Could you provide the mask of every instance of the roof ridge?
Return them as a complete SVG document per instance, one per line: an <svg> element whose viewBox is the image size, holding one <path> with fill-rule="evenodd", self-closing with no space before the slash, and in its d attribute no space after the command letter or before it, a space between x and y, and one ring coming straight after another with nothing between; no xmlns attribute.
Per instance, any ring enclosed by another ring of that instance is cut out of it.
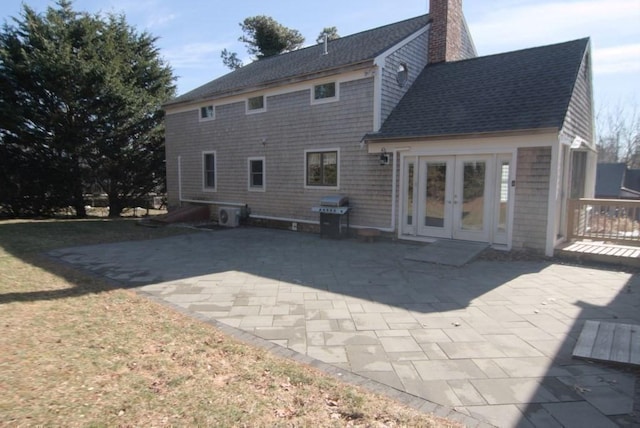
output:
<svg viewBox="0 0 640 428"><path fill-rule="evenodd" d="M509 55L517 53L530 51L543 49L547 48L558 47L562 45L567 45L580 42L584 42L589 43L591 38L587 36L585 37L563 42L554 43L546 45L536 46L512 50L510 51L496 53L468 58L463 59L455 61L443 62L432 64L428 64L428 66L434 67L434 66L465 62L481 60L489 58Z"/></svg>
<svg viewBox="0 0 640 428"><path fill-rule="evenodd" d="M344 41L348 41L349 38L365 35L367 33L379 31L391 26L398 26L404 23L422 18L428 17L429 13L402 20L377 27L342 36L332 40L328 40L329 48L332 43ZM294 50L281 53L262 58L257 58L246 66L256 63L283 57L306 50L316 48L323 43L315 43ZM234 70L229 73L225 74L226 75L234 72Z"/></svg>
<svg viewBox="0 0 640 428"><path fill-rule="evenodd" d="M329 55L314 54L322 49L322 44L318 43L288 52L256 60L242 67L219 76L163 104L166 106L202 100L231 93L235 91L258 87L298 76L306 76L340 67L354 65L373 60L382 52L424 27L428 25L428 13L334 39L329 42Z"/></svg>

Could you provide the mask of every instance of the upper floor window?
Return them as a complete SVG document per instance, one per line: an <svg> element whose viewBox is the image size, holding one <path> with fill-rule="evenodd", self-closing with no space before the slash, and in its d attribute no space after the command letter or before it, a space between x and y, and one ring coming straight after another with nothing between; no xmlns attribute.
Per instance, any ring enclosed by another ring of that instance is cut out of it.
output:
<svg viewBox="0 0 640 428"><path fill-rule="evenodd" d="M200 108L200 120L209 120L214 119L215 110L213 105L207 105L209 106L204 106Z"/></svg>
<svg viewBox="0 0 640 428"><path fill-rule="evenodd" d="M204 190L211 191L216 191L216 156L215 152L203 152L203 186Z"/></svg>
<svg viewBox="0 0 640 428"><path fill-rule="evenodd" d="M247 112L250 113L258 112L263 111L266 109L265 102L265 97L262 95L254 97L252 97L247 99L247 105L246 103Z"/></svg>
<svg viewBox="0 0 640 428"><path fill-rule="evenodd" d="M306 151L306 186L334 187L338 187L338 151L334 149L335 150L319 151Z"/></svg>
<svg viewBox="0 0 640 428"><path fill-rule="evenodd" d="M315 103L334 101L338 99L338 95L337 86L336 82L330 82L328 83L321 84L313 86L313 97L312 102Z"/></svg>

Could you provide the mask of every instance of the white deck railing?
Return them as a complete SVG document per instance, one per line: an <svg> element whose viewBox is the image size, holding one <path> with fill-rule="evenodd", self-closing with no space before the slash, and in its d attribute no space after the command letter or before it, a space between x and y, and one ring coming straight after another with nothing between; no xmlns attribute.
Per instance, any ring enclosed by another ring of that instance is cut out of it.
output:
<svg viewBox="0 0 640 428"><path fill-rule="evenodd" d="M569 217L568 228L568 236L570 240L592 240L631 245L640 245L640 201L631 200L597 199L578 199L569 201L568 208Z"/></svg>

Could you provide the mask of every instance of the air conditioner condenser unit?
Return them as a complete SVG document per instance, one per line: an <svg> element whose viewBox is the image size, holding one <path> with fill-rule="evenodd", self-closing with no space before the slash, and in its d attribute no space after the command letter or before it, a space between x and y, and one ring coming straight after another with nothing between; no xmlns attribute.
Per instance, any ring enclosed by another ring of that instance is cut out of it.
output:
<svg viewBox="0 0 640 428"><path fill-rule="evenodd" d="M234 207L220 207L218 210L218 223L220 226L231 227L238 227L240 222L241 209Z"/></svg>

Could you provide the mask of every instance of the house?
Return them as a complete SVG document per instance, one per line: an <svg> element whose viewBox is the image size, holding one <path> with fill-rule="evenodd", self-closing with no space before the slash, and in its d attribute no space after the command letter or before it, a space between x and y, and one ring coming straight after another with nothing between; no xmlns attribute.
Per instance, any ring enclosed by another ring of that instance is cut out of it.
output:
<svg viewBox="0 0 640 428"><path fill-rule="evenodd" d="M597 167L595 191L595 198L606 199L640 199L640 169L628 169L625 163L598 163Z"/></svg>
<svg viewBox="0 0 640 428"><path fill-rule="evenodd" d="M324 195L348 195L351 209L350 220L352 228L374 228L401 239L427 241L438 238L482 241L504 249L528 249L552 255L556 245L565 238L567 198L592 196L595 180L590 44L586 39L478 58L463 15L461 0L431 0L429 14L254 62L166 103L166 158L169 207L191 204L207 204L215 218L220 206L249 206L252 221L300 229L318 229L318 215L310 210Z"/></svg>

